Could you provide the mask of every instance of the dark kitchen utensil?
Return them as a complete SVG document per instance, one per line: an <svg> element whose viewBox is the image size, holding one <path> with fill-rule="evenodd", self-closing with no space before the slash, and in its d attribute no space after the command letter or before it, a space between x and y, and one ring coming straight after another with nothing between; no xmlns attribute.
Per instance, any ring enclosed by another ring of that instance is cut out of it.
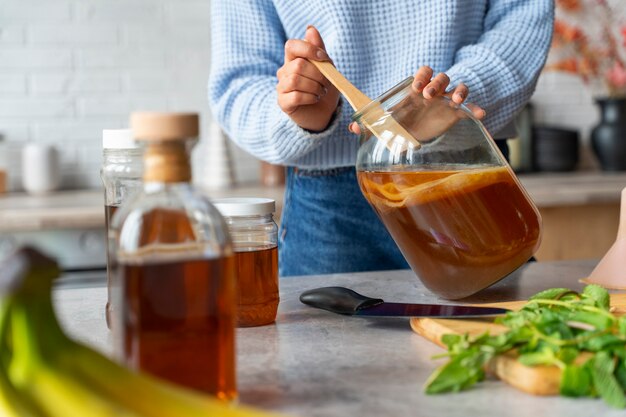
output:
<svg viewBox="0 0 626 417"><path fill-rule="evenodd" d="M344 315L367 316L425 317L452 318L489 316L505 314L508 310L499 308L457 305L431 304L390 303L380 299L367 297L347 288L341 287L324 287L306 291L301 294L300 301L307 305Z"/></svg>

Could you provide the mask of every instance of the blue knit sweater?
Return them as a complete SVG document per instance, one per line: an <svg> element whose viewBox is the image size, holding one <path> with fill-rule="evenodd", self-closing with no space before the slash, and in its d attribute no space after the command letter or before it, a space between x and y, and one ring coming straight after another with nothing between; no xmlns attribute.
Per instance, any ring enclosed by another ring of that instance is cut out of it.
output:
<svg viewBox="0 0 626 417"><path fill-rule="evenodd" d="M303 38L307 25L312 24L317 27L336 66L355 86L371 97L377 96L417 70L422 65L430 65L436 72L445 72L451 77L451 87L463 81L470 89L468 100L483 107L488 112L484 122L488 130L497 135L530 98L546 56L552 33L554 4L551 0L216 0L212 1L212 60L209 82L209 99L213 114L228 135L241 147L257 157L270 162L306 168L326 168L354 165L359 140L347 130L352 110L346 102L341 102L337 116L325 131L314 134L298 127L277 105L276 72L284 63L284 42L291 38Z"/></svg>

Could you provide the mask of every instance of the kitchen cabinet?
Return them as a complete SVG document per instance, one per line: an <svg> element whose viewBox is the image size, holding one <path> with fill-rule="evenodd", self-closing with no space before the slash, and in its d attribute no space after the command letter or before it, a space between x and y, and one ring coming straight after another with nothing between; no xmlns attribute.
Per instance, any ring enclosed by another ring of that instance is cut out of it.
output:
<svg viewBox="0 0 626 417"><path fill-rule="evenodd" d="M539 260L599 259L606 253L615 240L619 221L621 192L626 186L626 173L583 172L552 174L545 173L520 175L520 179L539 208L543 221L543 240L535 257Z"/></svg>
<svg viewBox="0 0 626 417"><path fill-rule="evenodd" d="M103 194L99 191L64 191L44 195L8 194L0 197L0 259L19 246L27 244L35 245L56 259L64 269L84 269L103 268L106 264L106 244L104 222Z"/></svg>
<svg viewBox="0 0 626 417"><path fill-rule="evenodd" d="M544 415L569 417L617 414L624 412L610 409L599 399L572 399L561 397L536 397L520 392L500 381L488 380L463 393L428 396L423 393L423 386L427 378L441 362L430 359L444 350L411 331L408 318L367 318L342 316L305 306L297 299L303 290L332 285L346 286L366 295L398 302L444 302L427 291L409 270L359 273L349 273L285 278L280 281L280 303L276 324L237 330L237 361L240 403L299 417L368 416L490 416L533 417ZM539 262L527 264L511 276L465 301L477 303L523 299L547 287L569 287L580 290L579 279L588 275L595 265L592 261L563 261L559 262ZM100 285L87 288L73 288L71 282L56 289L54 295L55 304L63 326L75 337L106 353L111 353L112 341L104 320L105 287Z"/></svg>

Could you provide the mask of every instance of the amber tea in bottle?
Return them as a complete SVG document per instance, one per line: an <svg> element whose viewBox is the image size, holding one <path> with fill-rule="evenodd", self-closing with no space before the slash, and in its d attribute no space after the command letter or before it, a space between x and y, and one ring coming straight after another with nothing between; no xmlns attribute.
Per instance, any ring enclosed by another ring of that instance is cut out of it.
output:
<svg viewBox="0 0 626 417"><path fill-rule="evenodd" d="M198 118L196 114L134 113L131 118L134 137L145 144L144 159L143 190L132 201L120 208L113 219L112 252L116 254L116 268L119 285L113 297L120 309L114 329L116 350L122 361L131 367L228 401L236 398L234 331L236 314L234 263L232 247L226 224L214 206L190 186L191 174L188 151L193 140L198 134Z"/></svg>

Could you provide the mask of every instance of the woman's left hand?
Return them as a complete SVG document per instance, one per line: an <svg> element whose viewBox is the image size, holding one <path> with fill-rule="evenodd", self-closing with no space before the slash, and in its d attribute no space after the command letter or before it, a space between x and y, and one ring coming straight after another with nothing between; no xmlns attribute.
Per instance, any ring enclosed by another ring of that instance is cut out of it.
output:
<svg viewBox="0 0 626 417"><path fill-rule="evenodd" d="M433 69L427 66L422 66L416 73L411 87L417 92L421 92L425 99L429 99L441 95L447 96L454 102L458 104L464 103L469 93L469 89L465 84L461 83L448 93L445 92L450 82L450 78L444 73L439 73L433 79ZM466 105L473 113L476 118L480 119L484 117L486 113L482 108L474 104L468 103Z"/></svg>
<svg viewBox="0 0 626 417"><path fill-rule="evenodd" d="M416 72L412 86L413 90L417 92L421 92L425 99L431 99L435 97L443 95L450 98L454 102L458 104L464 103L469 93L469 89L465 84L461 83L452 90L446 93L446 90L450 82L450 78L444 73L439 73L433 79L433 69L427 66L423 66ZM486 114L485 110L475 104L467 103L465 104L472 112L475 117L481 120ZM349 125L349 130L354 133L359 134L360 130L357 123L354 122Z"/></svg>

